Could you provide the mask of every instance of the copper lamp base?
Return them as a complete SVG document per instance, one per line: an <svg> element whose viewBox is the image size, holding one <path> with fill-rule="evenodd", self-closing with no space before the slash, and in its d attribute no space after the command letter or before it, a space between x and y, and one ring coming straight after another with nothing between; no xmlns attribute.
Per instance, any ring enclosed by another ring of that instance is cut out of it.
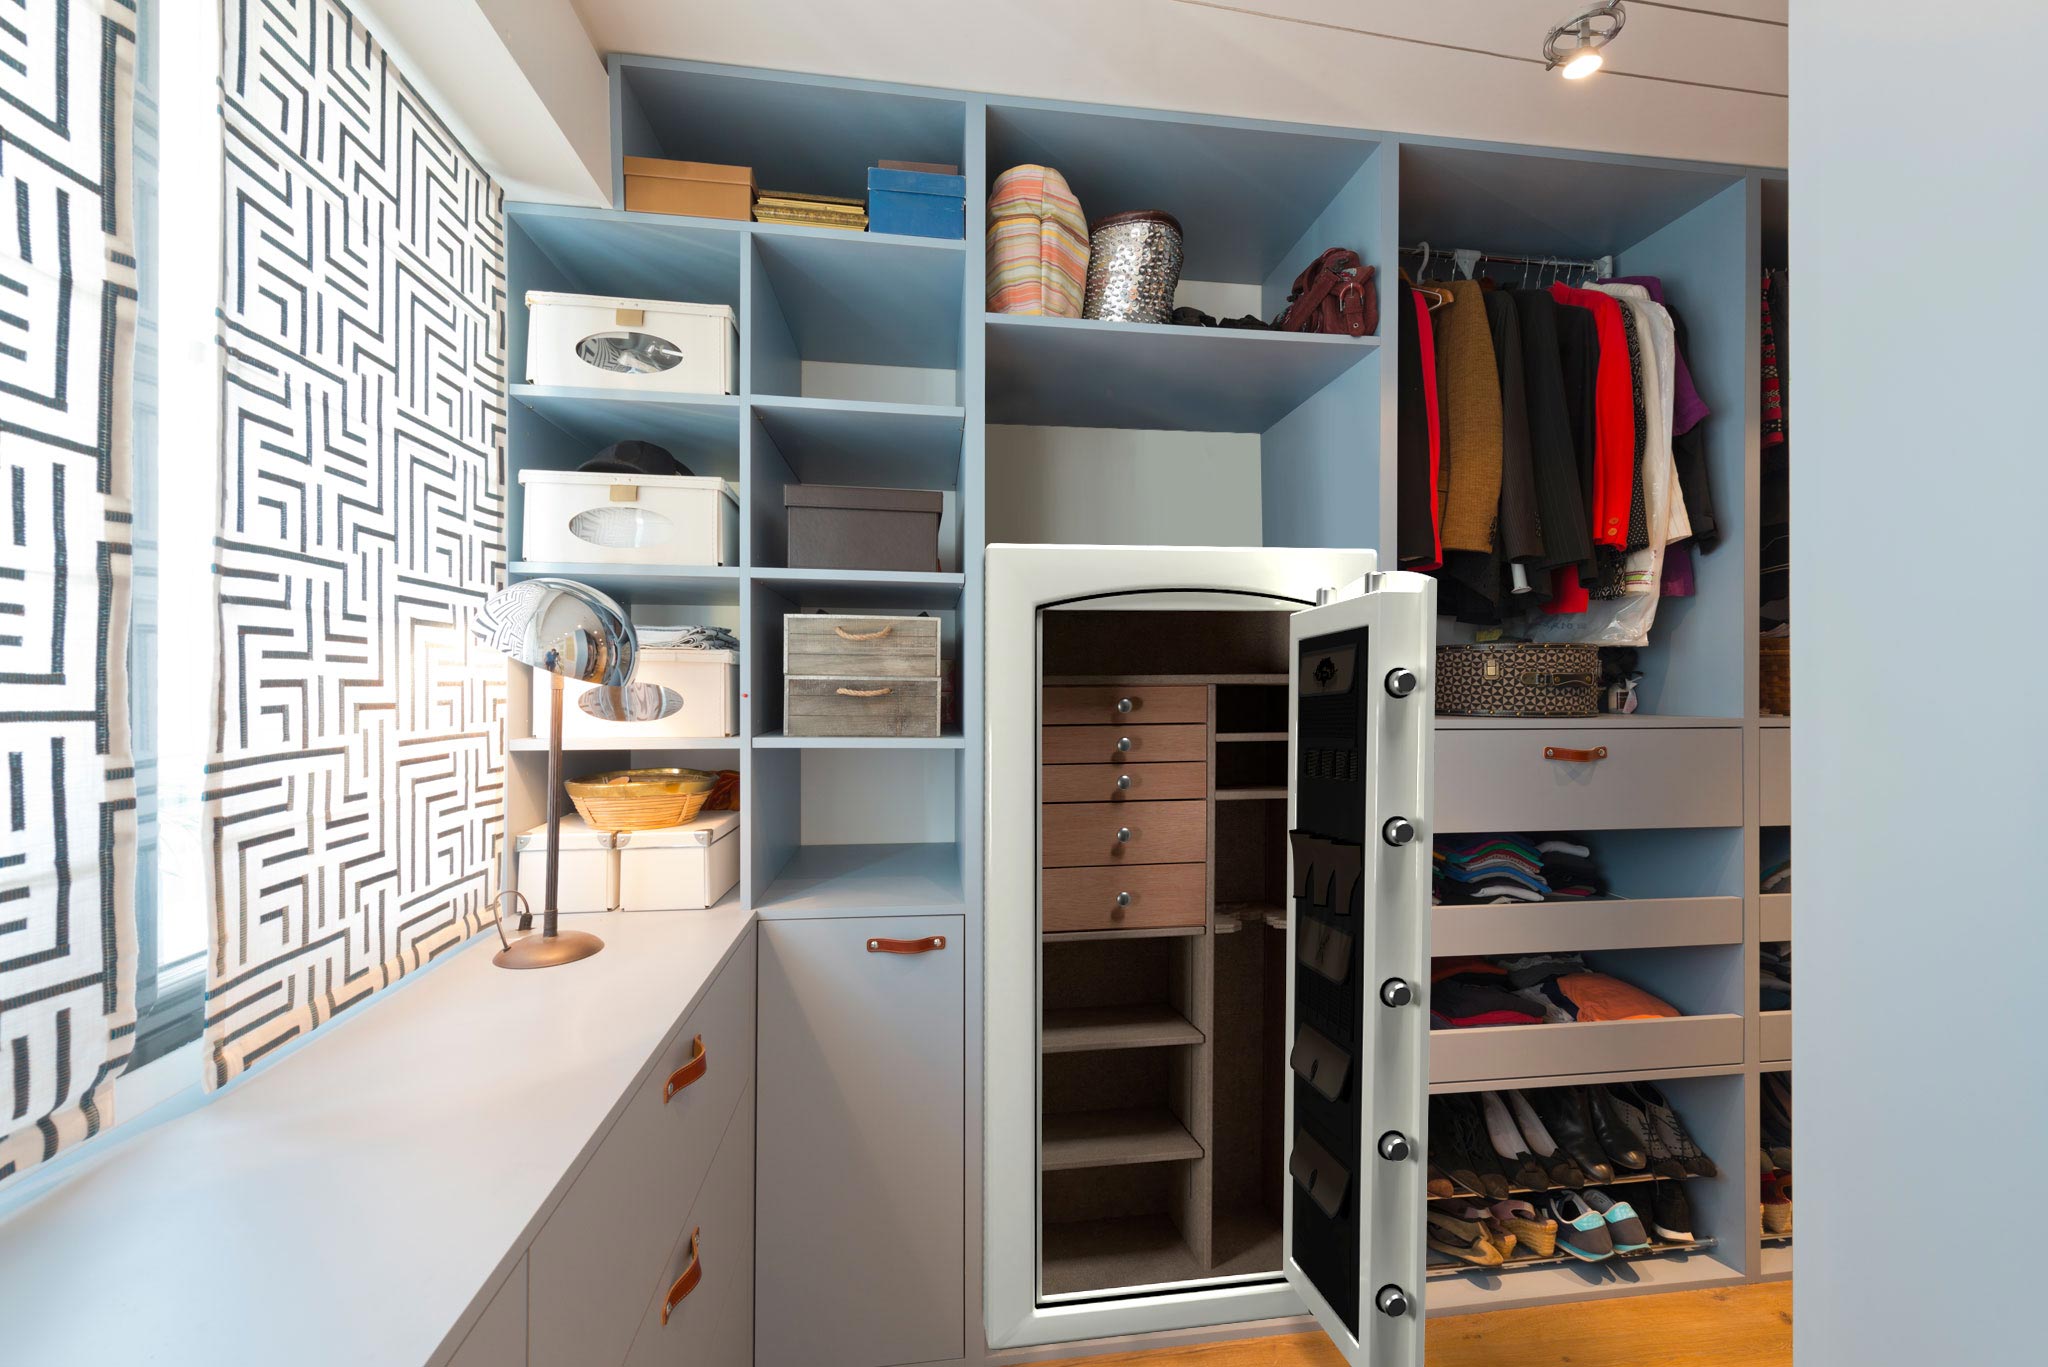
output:
<svg viewBox="0 0 2048 1367"><path fill-rule="evenodd" d="M579 931L564 931L554 936L530 935L513 942L493 955L493 964L510 969L535 969L561 965L591 957L604 947L604 942L596 935Z"/></svg>

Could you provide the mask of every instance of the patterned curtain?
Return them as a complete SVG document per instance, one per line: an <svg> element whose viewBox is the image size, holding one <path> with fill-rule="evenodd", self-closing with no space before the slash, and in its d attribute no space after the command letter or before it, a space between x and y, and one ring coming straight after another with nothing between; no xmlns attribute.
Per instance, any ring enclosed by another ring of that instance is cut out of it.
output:
<svg viewBox="0 0 2048 1367"><path fill-rule="evenodd" d="M486 926L502 806L503 659L471 642L469 614L504 576L504 290L501 192L351 14L334 0L224 0L225 261L218 585L218 701L207 798L214 919L205 1035L208 1085L222 1085L279 1045L308 1032Z"/></svg>
<svg viewBox="0 0 2048 1367"><path fill-rule="evenodd" d="M0 532L0 752L6 757L6 811L0 819L0 1183L113 1123L115 1077L129 1057L134 1029L134 775L128 731L127 630L131 553L129 405L137 292L128 170L134 81L134 13L116 0L36 0L7 6L0 34L0 301L0 478L6 479L11 516Z"/></svg>

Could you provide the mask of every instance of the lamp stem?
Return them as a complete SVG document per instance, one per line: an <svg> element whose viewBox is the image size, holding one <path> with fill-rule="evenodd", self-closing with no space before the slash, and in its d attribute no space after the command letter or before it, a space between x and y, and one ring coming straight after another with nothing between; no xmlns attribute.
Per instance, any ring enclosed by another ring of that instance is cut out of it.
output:
<svg viewBox="0 0 2048 1367"><path fill-rule="evenodd" d="M558 889L559 859L559 836L563 799L562 764L562 719L565 682L560 674L550 673L550 740L547 769L547 808L546 857L543 920L543 938L554 938L559 934Z"/></svg>

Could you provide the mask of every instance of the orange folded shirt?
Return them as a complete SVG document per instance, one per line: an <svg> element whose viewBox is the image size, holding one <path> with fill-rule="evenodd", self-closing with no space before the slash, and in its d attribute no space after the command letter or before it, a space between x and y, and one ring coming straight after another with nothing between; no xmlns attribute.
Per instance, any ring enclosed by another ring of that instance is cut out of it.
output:
<svg viewBox="0 0 2048 1367"><path fill-rule="evenodd" d="M1657 997L1635 986L1601 973L1586 972L1563 975L1556 980L1556 990L1576 1005L1578 1021L1617 1021L1675 1017L1683 1014Z"/></svg>

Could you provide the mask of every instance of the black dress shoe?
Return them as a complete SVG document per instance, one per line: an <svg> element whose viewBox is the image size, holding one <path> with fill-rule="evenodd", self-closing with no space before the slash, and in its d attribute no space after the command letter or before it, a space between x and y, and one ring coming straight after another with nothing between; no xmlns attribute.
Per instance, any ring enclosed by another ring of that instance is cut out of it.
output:
<svg viewBox="0 0 2048 1367"><path fill-rule="evenodd" d="M1440 1162L1455 1180L1468 1189L1496 1200L1508 1198L1513 1186L1492 1151L1477 1102L1469 1096L1449 1095L1432 1099L1432 1137L1442 1134L1448 1146L1441 1151Z"/></svg>
<svg viewBox="0 0 2048 1367"><path fill-rule="evenodd" d="M1718 1166L1704 1152L1685 1128L1667 1098L1652 1084L1644 1082L1634 1084L1634 1095L1645 1110L1656 1133L1664 1144L1669 1147L1689 1174L1706 1178L1718 1177Z"/></svg>
<svg viewBox="0 0 2048 1367"><path fill-rule="evenodd" d="M1614 1171L1596 1137L1583 1091L1577 1088L1559 1087L1528 1091L1524 1094L1559 1147L1568 1154L1593 1184L1613 1181Z"/></svg>
<svg viewBox="0 0 2048 1367"><path fill-rule="evenodd" d="M1595 1135L1603 1150L1620 1171L1641 1172L1649 1167L1649 1159L1644 1144L1622 1118L1604 1087L1594 1086L1584 1089Z"/></svg>

